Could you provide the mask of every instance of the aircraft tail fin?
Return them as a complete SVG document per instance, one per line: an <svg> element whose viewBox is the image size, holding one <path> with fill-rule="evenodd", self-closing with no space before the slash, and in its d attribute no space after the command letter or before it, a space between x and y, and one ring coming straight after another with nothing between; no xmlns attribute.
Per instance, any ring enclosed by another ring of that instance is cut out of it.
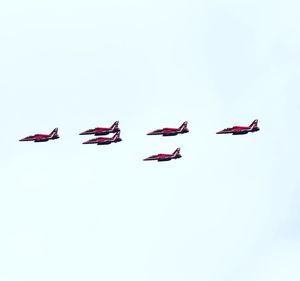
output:
<svg viewBox="0 0 300 281"><path fill-rule="evenodd" d="M113 139L114 141L118 139L119 137L120 139L120 131L118 132L116 132L113 137Z"/></svg>
<svg viewBox="0 0 300 281"><path fill-rule="evenodd" d="M111 127L112 131L113 130L117 128L118 128L119 121L115 121Z"/></svg>
<svg viewBox="0 0 300 281"><path fill-rule="evenodd" d="M258 119L255 119L250 125L249 127L252 128L257 127L258 121Z"/></svg>
<svg viewBox="0 0 300 281"><path fill-rule="evenodd" d="M174 156L178 155L179 153L180 155L180 148L177 148L173 153Z"/></svg>
<svg viewBox="0 0 300 281"><path fill-rule="evenodd" d="M181 131L187 128L187 126L188 122L186 121L184 122L183 122L179 128L180 132Z"/></svg>
<svg viewBox="0 0 300 281"><path fill-rule="evenodd" d="M58 128L55 128L50 134L51 139L53 137L58 136Z"/></svg>

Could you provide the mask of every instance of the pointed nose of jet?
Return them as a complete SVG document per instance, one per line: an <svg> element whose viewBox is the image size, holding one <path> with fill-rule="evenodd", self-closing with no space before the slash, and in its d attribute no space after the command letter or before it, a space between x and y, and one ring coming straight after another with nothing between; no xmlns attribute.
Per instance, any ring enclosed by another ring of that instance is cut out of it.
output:
<svg viewBox="0 0 300 281"><path fill-rule="evenodd" d="M157 135L161 133L160 130L156 130L152 131L146 134L149 135Z"/></svg>
<svg viewBox="0 0 300 281"><path fill-rule="evenodd" d="M88 132L85 131L80 133L78 134L80 135L84 135Z"/></svg>

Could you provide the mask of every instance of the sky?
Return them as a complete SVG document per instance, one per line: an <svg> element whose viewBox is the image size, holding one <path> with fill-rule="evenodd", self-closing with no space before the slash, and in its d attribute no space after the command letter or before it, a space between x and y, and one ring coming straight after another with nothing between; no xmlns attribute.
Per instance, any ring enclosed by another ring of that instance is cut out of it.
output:
<svg viewBox="0 0 300 281"><path fill-rule="evenodd" d="M0 90L2 127L0 153L0 281L63 281L67 280L144 281L196 281L200 280L217 281L299 281L300 229L299 129L300 99L299 94L300 36L299 1L176 0L128 1L13 0L0 2ZM77 133L98 126L108 127L118 119L120 123L122 142L105 146L81 145L87 139ZM235 125L249 125L256 117L259 121L260 132L241 136L215 135L216 131ZM190 133L173 137L147 136L146 132L163 127L177 127L187 119ZM50 133L55 126L59 128L60 140L44 143L19 143L20 138L36 133ZM143 162L143 158L153 154L173 152L177 147L181 148L182 158L165 163Z"/></svg>

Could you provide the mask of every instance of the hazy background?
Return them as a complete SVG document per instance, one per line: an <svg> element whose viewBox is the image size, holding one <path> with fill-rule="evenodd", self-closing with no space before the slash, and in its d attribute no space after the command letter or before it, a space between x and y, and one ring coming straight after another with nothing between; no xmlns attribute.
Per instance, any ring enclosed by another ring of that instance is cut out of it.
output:
<svg viewBox="0 0 300 281"><path fill-rule="evenodd" d="M12 1L0 3L0 95L1 99L0 194L0 279L4 281L63 281L67 280L140 281L196 281L200 280L217 281L300 281L299 133L300 98L299 94L300 32L299 1L198 1L155 0L149 1L70 1L66 0L26 1ZM80 145L90 137L79 136L78 132L98 126L109 126L119 119L123 142L106 146ZM214 135L216 131L234 125L249 125L255 118L259 119L260 132L243 136ZM148 131L167 126L177 128L185 119L189 121L190 134L167 138L144 135ZM19 143L18 139L34 133L47 133L59 126L60 140L44 143ZM155 153L170 153L181 146L182 159L165 163L143 162L143 158Z"/></svg>

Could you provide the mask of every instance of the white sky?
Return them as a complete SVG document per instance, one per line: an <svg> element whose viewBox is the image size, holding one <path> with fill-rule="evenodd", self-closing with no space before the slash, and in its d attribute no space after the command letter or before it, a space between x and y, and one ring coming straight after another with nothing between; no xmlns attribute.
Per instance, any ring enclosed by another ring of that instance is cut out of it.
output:
<svg viewBox="0 0 300 281"><path fill-rule="evenodd" d="M38 1L11 1L0 3L0 80L2 133L0 152L0 281L79 281L84 280L127 281L196 281L200 280L223 281L300 281L299 161L299 129L300 99L299 95L300 31L299 5L298 1L180 1L159 0L147 1L70 1L66 0ZM86 138L77 134L88 128L110 125L119 119L123 142L104 147L80 145ZM234 125L249 125L255 118L259 119L260 132L242 137L214 135L217 130ZM177 127L185 120L189 121L190 134L169 138L145 136L145 132L166 126ZM46 143L19 143L18 139L34 133L47 133L59 126L60 140ZM142 159L152 154L172 152L176 147L181 147L182 159L165 163L143 162Z"/></svg>

